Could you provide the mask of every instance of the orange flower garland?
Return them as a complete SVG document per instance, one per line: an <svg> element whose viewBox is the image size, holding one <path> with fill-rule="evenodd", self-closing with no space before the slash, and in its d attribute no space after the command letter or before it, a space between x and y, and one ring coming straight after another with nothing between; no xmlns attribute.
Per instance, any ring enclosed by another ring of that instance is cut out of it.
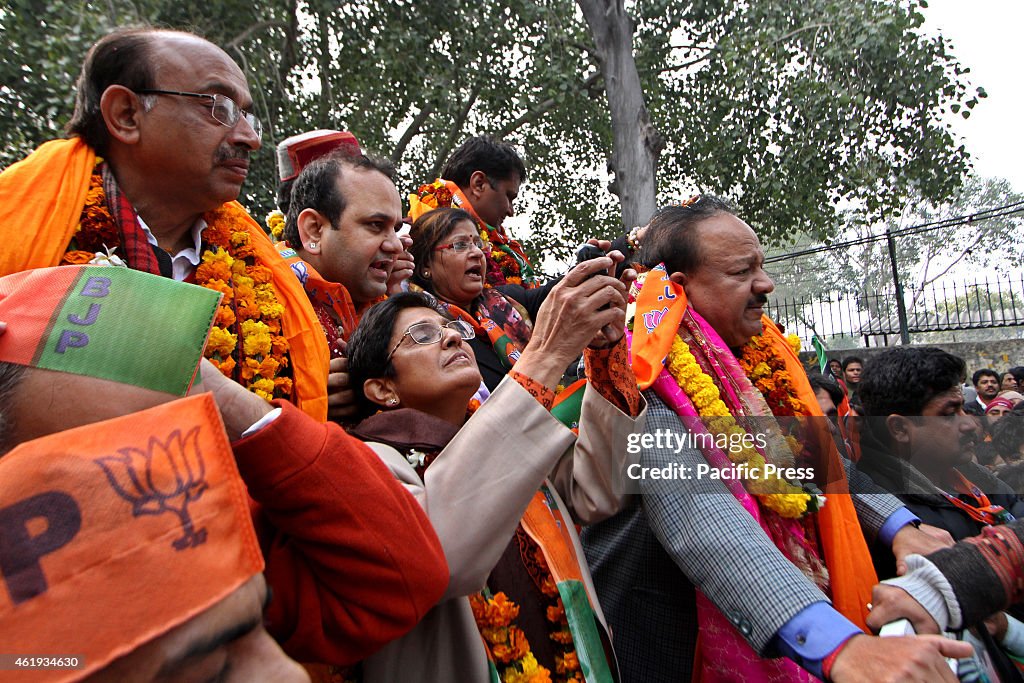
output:
<svg viewBox="0 0 1024 683"><path fill-rule="evenodd" d="M564 606L556 584L552 576L542 549L538 545L534 550L534 559L542 576L540 590L547 597L555 601L553 605L547 607L546 617L556 628L548 637L561 646L562 653L555 656L556 672L560 676L556 679L558 683L583 682L582 674Z"/></svg>
<svg viewBox="0 0 1024 683"><path fill-rule="evenodd" d="M256 263L249 233L244 229L232 230L227 226L244 225L238 206L226 204L205 216L208 226L203 232L204 248L201 263L196 271L196 284L225 293L205 355L226 375L231 377L238 368L242 385L266 400L291 397L292 379L282 375L289 365L287 340L281 335L281 319L284 309L277 299L269 269Z"/></svg>
<svg viewBox="0 0 1024 683"><path fill-rule="evenodd" d="M488 590L470 597L470 605L478 627L492 656L497 664L501 680L505 683L551 683L550 672L538 663L531 651L527 638L521 629L511 624L519 614L520 608L502 592L491 596Z"/></svg>
<svg viewBox="0 0 1024 683"><path fill-rule="evenodd" d="M761 392L773 414L780 417L785 416L810 415L809 410L797 396L784 360L775 355L770 341L761 334L753 337L743 348L738 360L745 373L757 389Z"/></svg>
<svg viewBox="0 0 1024 683"><path fill-rule="evenodd" d="M195 276L196 284L224 294L204 354L227 377L239 376L241 384L265 399L290 398L293 388L292 380L287 375L289 364L287 340L282 336L281 317L284 311L273 288L271 270L255 262L255 253L245 226L247 214L238 205L226 204L203 216L207 226L202 233L204 248ZM93 260L96 252L110 252L122 246L120 232L107 206L98 160L89 187L79 223L61 261L61 265L87 263Z"/></svg>

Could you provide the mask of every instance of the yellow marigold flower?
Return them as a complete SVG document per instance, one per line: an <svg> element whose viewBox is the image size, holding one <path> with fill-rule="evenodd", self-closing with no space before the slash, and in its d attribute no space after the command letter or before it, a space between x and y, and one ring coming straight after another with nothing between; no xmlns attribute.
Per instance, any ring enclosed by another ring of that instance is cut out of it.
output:
<svg viewBox="0 0 1024 683"><path fill-rule="evenodd" d="M805 513L810 499L809 495L805 494L794 494L788 495L776 494L766 496L761 499L764 504L784 518L799 518Z"/></svg>
<svg viewBox="0 0 1024 683"><path fill-rule="evenodd" d="M213 327L211 331L207 347L208 352L216 353L223 358L231 355L234 351L237 345L237 336L227 330L217 327Z"/></svg>
<svg viewBox="0 0 1024 683"><path fill-rule="evenodd" d="M268 396L272 396L274 389L274 381L262 378L256 380L250 385L250 389L258 393L262 392L261 395L265 394Z"/></svg>
<svg viewBox="0 0 1024 683"><path fill-rule="evenodd" d="M209 249L204 252L202 256L203 262L211 264L216 263L224 263L229 269L235 264L235 259L224 249L219 247L215 249Z"/></svg>
<svg viewBox="0 0 1024 683"><path fill-rule="evenodd" d="M252 320L245 320L241 323L241 327L243 338L243 349L246 356L258 355L263 356L270 354L272 343L270 332L268 327L263 322Z"/></svg>
<svg viewBox="0 0 1024 683"><path fill-rule="evenodd" d="M786 340L795 353L798 354L801 352L802 343L798 335L791 334L786 336Z"/></svg>

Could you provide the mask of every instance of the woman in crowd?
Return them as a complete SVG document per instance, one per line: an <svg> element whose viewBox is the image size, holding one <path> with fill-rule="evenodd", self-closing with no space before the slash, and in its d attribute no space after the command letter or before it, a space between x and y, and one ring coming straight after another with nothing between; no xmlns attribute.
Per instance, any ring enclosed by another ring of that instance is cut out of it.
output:
<svg viewBox="0 0 1024 683"><path fill-rule="evenodd" d="M514 284L484 289L486 263L483 249L488 247L482 240L472 217L464 210L453 208L440 208L424 214L414 223L411 233L413 244L410 250L416 265L410 283L435 297L453 316L465 321L474 328L475 336L469 343L487 388L493 391L515 363L530 340L533 324L540 307L558 280L554 280L538 288L530 289Z"/></svg>
<svg viewBox="0 0 1024 683"><path fill-rule="evenodd" d="M399 294L369 309L349 343L350 373L365 418L352 432L368 443L423 505L437 531L450 566L451 582L443 599L408 636L393 642L363 663L364 681L467 681L547 680L612 681L617 667L574 525L607 518L622 505L622 487L614 482L626 466L628 435L642 427L642 403L627 363L623 335L625 288L614 278L598 274L613 263L606 257L580 264L555 287L538 314L531 339L513 369L489 399L466 421L466 406L481 380L470 348L475 328L461 317L453 320L422 293ZM605 348L585 350L590 382L585 392L578 438L549 414L554 388L565 365L587 347L590 341Z"/></svg>

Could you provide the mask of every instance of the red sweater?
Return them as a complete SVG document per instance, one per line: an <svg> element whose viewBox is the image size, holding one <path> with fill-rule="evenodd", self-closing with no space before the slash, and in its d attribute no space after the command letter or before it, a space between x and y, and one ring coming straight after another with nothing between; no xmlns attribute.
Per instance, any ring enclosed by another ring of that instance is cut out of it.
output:
<svg viewBox="0 0 1024 683"><path fill-rule="evenodd" d="M274 594L265 616L268 630L292 658L306 662L348 665L364 659L385 644L409 632L439 600L448 585L449 572L440 543L424 511L369 448L332 423L318 423L287 402L273 402L284 411L273 423L233 444L238 467L251 495L254 523L266 561L266 579Z"/></svg>

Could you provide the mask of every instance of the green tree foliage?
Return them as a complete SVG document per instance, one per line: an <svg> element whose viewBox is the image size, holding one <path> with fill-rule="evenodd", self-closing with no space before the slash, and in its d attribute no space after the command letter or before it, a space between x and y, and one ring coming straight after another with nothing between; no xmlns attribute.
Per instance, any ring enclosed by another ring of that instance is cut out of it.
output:
<svg viewBox="0 0 1024 683"><path fill-rule="evenodd" d="M567 0L509 0L464 4L449 0L355 0L346 4L321 0L207 0L105 0L101 2L7 0L0 10L0 35L8 51L0 72L0 103L9 114L0 121L0 163L11 163L44 139L55 137L71 113L73 81L88 45L111 26L142 21L198 31L224 47L245 68L265 130L265 148L256 157L243 200L258 217L272 207L275 181L273 146L286 136L319 126L353 130L367 148L398 160L403 192L432 179L451 150L470 134L501 134L525 150L530 176L527 186L533 217L528 245L536 253L564 256L582 237L621 230L619 199L608 190L612 132L600 60L580 11ZM768 241L780 242L799 232L825 238L837 232L837 202L857 202L874 217L900 206L912 187L928 200L939 200L954 190L967 166L967 153L952 137L941 116L952 108L967 115L984 91L971 91L945 40L920 36L923 0L639 0L629 8L634 24L634 55L652 122L667 142L657 166L661 202L698 190L731 196Z"/></svg>

